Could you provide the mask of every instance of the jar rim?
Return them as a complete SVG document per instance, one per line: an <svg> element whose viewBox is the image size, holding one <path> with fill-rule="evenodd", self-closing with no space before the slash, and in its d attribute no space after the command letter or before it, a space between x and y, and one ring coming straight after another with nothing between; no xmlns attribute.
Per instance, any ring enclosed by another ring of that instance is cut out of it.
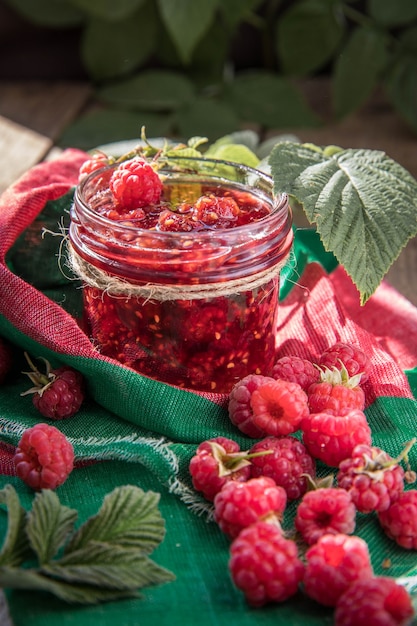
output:
<svg viewBox="0 0 417 626"><path fill-rule="evenodd" d="M167 160L167 166L170 162L179 163L193 162L216 166L232 167L244 173L255 176L270 186L270 190L272 202L272 209L270 213L253 222L230 228L216 228L216 234L220 235L232 231L237 234L251 231L255 224L264 224L282 214L284 209L288 209L288 194L284 192L275 195L273 177L262 170L240 163L222 159L186 156L170 156ZM127 233L131 232L137 235L149 233L149 229L121 222L117 222L102 215L90 207L83 197L84 188L97 176L114 168L121 163L117 162L95 170L86 176L75 188L75 198L82 206L84 211L104 226L111 227L117 226L123 228ZM183 231L156 231L152 230L152 237L160 237L167 241L171 239L177 241L188 240L191 232ZM225 184L231 185L236 181L220 176L213 172L213 179ZM198 237L204 239L213 238L213 230L198 230ZM189 175L200 174L197 170L178 170L179 174ZM201 176L209 175L209 172L202 172ZM159 172L164 173L164 165ZM255 188L248 186L250 190ZM286 211L282 216L286 216Z"/></svg>

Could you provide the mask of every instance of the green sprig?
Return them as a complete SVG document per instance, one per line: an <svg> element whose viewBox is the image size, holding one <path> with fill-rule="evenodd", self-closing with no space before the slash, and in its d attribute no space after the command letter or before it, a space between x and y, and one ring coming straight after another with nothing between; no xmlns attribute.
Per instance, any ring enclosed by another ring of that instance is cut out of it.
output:
<svg viewBox="0 0 417 626"><path fill-rule="evenodd" d="M5 504L8 512L8 529L0 554L0 587L7 588L47 591L69 603L92 604L129 597L138 597L138 589L171 581L175 578L172 573L152 561L148 556L165 537L165 525L158 509L159 493L146 492L135 486L128 485L116 488L105 497L98 513L90 518L76 531L75 524L78 514L76 510L62 505L56 493L50 490L44 490L36 494L31 511L27 512L21 507L17 493L11 485L7 485L0 493L0 503ZM37 561L37 566L28 568L28 562Z"/></svg>

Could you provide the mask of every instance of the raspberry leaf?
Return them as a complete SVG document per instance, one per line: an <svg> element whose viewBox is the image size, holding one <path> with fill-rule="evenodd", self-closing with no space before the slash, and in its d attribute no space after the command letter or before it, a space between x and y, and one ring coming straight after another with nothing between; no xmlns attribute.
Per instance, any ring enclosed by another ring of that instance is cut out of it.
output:
<svg viewBox="0 0 417 626"><path fill-rule="evenodd" d="M9 506L9 527L4 546L0 554L0 587L47 591L68 602L84 604L90 604L130 597L138 597L137 590L145 586L166 583L176 578L171 572L151 561L147 554L160 543L165 533L164 521L158 510L159 494L152 492L145 492L137 487L129 485L116 488L106 496L98 513L85 522L77 532L73 530L77 515L76 511L60 504L58 496L50 490L45 490L36 495L31 511L28 515L20 505L16 491L10 485L0 492L0 502ZM33 567L34 556L38 556L39 566L28 569L24 562L30 560ZM67 545L59 558L52 558L67 539ZM35 551L30 550L31 543Z"/></svg>
<svg viewBox="0 0 417 626"><path fill-rule="evenodd" d="M154 492L145 492L138 487L127 485L116 489L105 497L102 506L97 514L85 522L73 537L66 550L66 554L87 547L90 541L99 542L116 547L137 549L148 554L158 545L165 535L164 521L157 507L160 496Z"/></svg>
<svg viewBox="0 0 417 626"><path fill-rule="evenodd" d="M113 590L90 585L71 584L52 579L36 570L31 570L14 567L5 567L0 567L0 584L1 588L9 588L48 592L67 602L71 603L86 604L96 604L100 602L116 600L131 597L138 597L138 594L132 590Z"/></svg>
<svg viewBox="0 0 417 626"><path fill-rule="evenodd" d="M68 536L73 530L78 514L76 510L62 505L61 504L55 492L51 490L44 490L35 496L32 508L28 515L26 531L30 540L32 546L36 553L41 564L45 563L54 557L58 550L64 543Z"/></svg>
<svg viewBox="0 0 417 626"><path fill-rule="evenodd" d="M333 146L322 149L314 145L285 142L277 144L272 150L269 160L276 193L287 192L301 204L310 223L315 226L326 250L333 252L338 261L342 264L360 292L361 305L365 303L374 292L408 240L417 234L417 182L407 170L380 151L360 149L343 149Z"/></svg>
<svg viewBox="0 0 417 626"><path fill-rule="evenodd" d="M91 584L104 587L109 589L132 590L150 585L159 584L173 580L173 575L168 571L155 563L139 550L128 547L123 547L103 544L98 542L90 542L86 547L71 553L58 561L52 562L42 567L42 572L65 581L70 582Z"/></svg>
<svg viewBox="0 0 417 626"><path fill-rule="evenodd" d="M0 567L6 564L10 566L19 566L25 559L31 555L30 545L25 531L26 517L26 512L20 504L19 496L14 488L10 485L6 485L0 492L0 503L7 505L8 517L8 526L6 536L0 554Z"/></svg>
<svg viewBox="0 0 417 626"><path fill-rule="evenodd" d="M236 162L255 168L259 165L259 159L252 150L243 144L235 143L231 143L227 144L219 144L208 150L205 156L212 158Z"/></svg>
<svg viewBox="0 0 417 626"><path fill-rule="evenodd" d="M180 147L167 151L166 155L169 160L169 156L176 157L184 157L182 158L188 157L192 159L195 158L201 158L201 153L193 147L187 146L183 146L185 147ZM193 161L190 162L190 167L193 167Z"/></svg>

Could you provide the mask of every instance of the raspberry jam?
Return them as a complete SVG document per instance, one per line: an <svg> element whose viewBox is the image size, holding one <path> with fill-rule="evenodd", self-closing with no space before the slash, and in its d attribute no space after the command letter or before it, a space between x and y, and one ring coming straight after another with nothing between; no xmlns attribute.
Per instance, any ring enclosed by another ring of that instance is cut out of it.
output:
<svg viewBox="0 0 417 626"><path fill-rule="evenodd" d="M269 374L275 360L279 281L279 269L287 257L292 243L291 214L287 196L274 197L272 179L261 171L228 162L175 157L157 171L163 184L162 198L154 205L125 211L115 203L108 186L115 165L92 173L78 185L71 214L69 251L73 268L83 281L85 318L92 341L101 352L149 377L192 390L228 393L236 382L250 373Z"/></svg>

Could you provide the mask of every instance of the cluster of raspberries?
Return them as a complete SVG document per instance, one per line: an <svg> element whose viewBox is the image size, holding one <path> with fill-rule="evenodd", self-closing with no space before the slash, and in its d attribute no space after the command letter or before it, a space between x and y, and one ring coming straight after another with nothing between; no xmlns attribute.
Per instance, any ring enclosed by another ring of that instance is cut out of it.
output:
<svg viewBox="0 0 417 626"><path fill-rule="evenodd" d="M217 437L200 443L190 462L189 468L194 488L213 504L215 522L231 540L229 567L233 583L243 592L250 606L259 607L271 602L282 602L295 594L301 588L309 597L326 606L335 607L335 626L380 624L406 625L414 613L409 593L393 579L374 575L366 542L354 534L357 512L376 515L384 532L405 549L417 549L417 490L405 489L405 483L415 480L414 473L402 467L413 440L396 459L371 444L371 432L364 413L365 395L362 384L370 374L370 363L363 351L352 345L337 343L322 354L317 364L295 356L283 357L277 361L271 377L251 375L238 382L230 393L229 414L232 423L250 437L258 439L248 451L242 451L237 441L224 437ZM333 475L320 480L315 477L317 460L336 469L337 487L333 483ZM283 530L284 519L289 501L296 503L293 529ZM375 622L376 614L383 615L387 621ZM294 435L299 430L300 440Z"/></svg>
<svg viewBox="0 0 417 626"><path fill-rule="evenodd" d="M15 452L13 460L17 476L34 490L55 489L66 481L74 466L74 452L72 444L62 432L54 426L41 422L24 431ZM70 418L78 412L85 398L85 386L82 374L68 365L53 369L45 359L45 372L40 371L26 354L26 358L31 370L26 373L34 386L20 395L32 394L33 405L42 416L54 421ZM15 363L15 353L12 345L0 337L0 384L5 383L13 370Z"/></svg>

